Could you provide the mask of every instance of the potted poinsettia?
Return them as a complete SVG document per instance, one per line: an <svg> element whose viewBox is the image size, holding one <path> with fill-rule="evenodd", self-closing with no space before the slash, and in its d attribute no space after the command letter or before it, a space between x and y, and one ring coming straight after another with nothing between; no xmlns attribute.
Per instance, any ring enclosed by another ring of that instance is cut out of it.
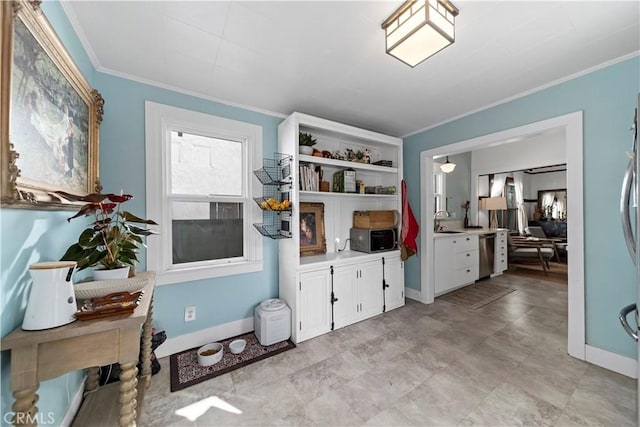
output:
<svg viewBox="0 0 640 427"><path fill-rule="evenodd" d="M78 242L69 247L61 260L76 261L78 270L94 266L94 279L98 280L106 278L104 274L108 271L119 270L120 274L113 278L126 278L129 274L130 267L134 267L138 260L137 255L140 245L144 245L143 237L157 233L143 225L158 225L153 220L143 219L121 209L121 205L134 197L128 194L104 194L94 193L84 196L78 196L64 192L58 191L56 195L70 202L86 202L68 221L81 216L93 216L95 220L79 235Z"/></svg>

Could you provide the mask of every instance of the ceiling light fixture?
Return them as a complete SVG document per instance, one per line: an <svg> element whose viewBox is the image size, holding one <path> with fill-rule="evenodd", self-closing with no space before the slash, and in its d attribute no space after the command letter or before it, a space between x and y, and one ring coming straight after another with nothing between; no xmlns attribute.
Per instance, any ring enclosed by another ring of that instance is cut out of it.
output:
<svg viewBox="0 0 640 427"><path fill-rule="evenodd" d="M389 17L383 22L382 27L386 34L386 52L410 66L414 67L426 59L453 43L455 39L455 17L459 12L457 8L447 0L408 0Z"/></svg>
<svg viewBox="0 0 640 427"><path fill-rule="evenodd" d="M440 168L442 172L447 173L453 172L456 166L456 164L449 161L448 156L446 157L446 161L444 164L440 165Z"/></svg>

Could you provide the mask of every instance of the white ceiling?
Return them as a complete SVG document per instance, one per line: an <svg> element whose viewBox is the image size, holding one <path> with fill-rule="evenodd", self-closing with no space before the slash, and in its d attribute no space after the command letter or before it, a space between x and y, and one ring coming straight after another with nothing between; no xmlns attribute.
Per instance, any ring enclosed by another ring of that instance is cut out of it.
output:
<svg viewBox="0 0 640 427"><path fill-rule="evenodd" d="M640 50L640 1L452 1L461 12L456 21L456 42L413 69L385 53L384 33L380 25L403 1L244 2L122 1L63 1L64 8L98 70L221 101L283 115L298 111L397 136L404 136L480 109Z"/></svg>

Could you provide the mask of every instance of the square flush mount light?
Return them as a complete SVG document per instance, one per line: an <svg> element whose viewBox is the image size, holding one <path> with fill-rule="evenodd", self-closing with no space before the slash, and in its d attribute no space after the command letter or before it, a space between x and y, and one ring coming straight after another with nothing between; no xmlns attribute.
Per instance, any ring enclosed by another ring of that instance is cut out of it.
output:
<svg viewBox="0 0 640 427"><path fill-rule="evenodd" d="M414 67L426 59L453 43L455 39L455 17L459 12L457 8L447 0L408 0L381 24L386 34L386 52L410 66Z"/></svg>

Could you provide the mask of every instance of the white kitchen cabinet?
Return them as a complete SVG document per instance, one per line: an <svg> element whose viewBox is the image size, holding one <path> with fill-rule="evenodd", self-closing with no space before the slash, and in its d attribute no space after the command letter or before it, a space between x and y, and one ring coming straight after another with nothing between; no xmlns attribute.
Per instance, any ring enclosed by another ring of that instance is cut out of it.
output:
<svg viewBox="0 0 640 427"><path fill-rule="evenodd" d="M434 247L434 263L435 295L437 296L466 285L472 283L478 279L479 269L478 236L474 234L462 234L440 237L435 238Z"/></svg>
<svg viewBox="0 0 640 427"><path fill-rule="evenodd" d="M298 300L294 307L297 307L297 324L295 324L295 331L293 335L297 337L297 341L301 341L307 339L323 334L329 331L331 327L331 315L330 302L331 282L330 272L327 268L319 270L300 273L297 296L298 294Z"/></svg>
<svg viewBox="0 0 640 427"><path fill-rule="evenodd" d="M334 330L381 313L383 308L382 267L381 257L379 260L371 261L360 264L345 265L333 268L333 276L334 304L333 309L335 326Z"/></svg>
<svg viewBox="0 0 640 427"><path fill-rule="evenodd" d="M360 303L360 312L359 321L381 313L383 308L383 275L382 260L381 259L365 263L359 265L359 276L357 280L357 285Z"/></svg>
<svg viewBox="0 0 640 427"><path fill-rule="evenodd" d="M383 257L384 263L384 275L383 273L385 287L384 292L384 304L383 311L391 310L403 306L405 302L404 293L404 265L398 254L397 256Z"/></svg>
<svg viewBox="0 0 640 427"><path fill-rule="evenodd" d="M496 231L494 254L494 275L498 275L503 273L504 271L508 269L508 250L507 231Z"/></svg>
<svg viewBox="0 0 640 427"><path fill-rule="evenodd" d="M333 311L335 324L334 329L340 328L358 321L359 317L359 306L360 302L356 285L356 281L359 274L357 265L344 265L337 267L333 267L333 284L334 300Z"/></svg>
<svg viewBox="0 0 640 427"><path fill-rule="evenodd" d="M353 211L382 210L401 210L400 190L403 171L402 139L299 113L293 113L278 126L278 153L292 157L291 218L288 225L293 238L279 240L279 297L287 302L292 311L292 340L296 343L330 330L331 320L330 287L326 299L310 301L312 291L302 299L301 280L309 272L322 270L329 274L330 266L334 266L334 274L342 276L357 275L354 289L334 278L334 293L340 291L334 306L334 325L345 325L382 312L383 302L382 273L381 256L399 257L399 250L373 254L351 251L347 243L353 223ZM301 202L323 203L324 207L324 224L326 253L300 257L300 206ZM322 180L331 183L333 174L345 169L355 170L357 180L374 192L365 194L334 192L331 184L328 192L315 191L316 185L310 185L311 190L300 191L301 171L305 171L303 182L307 183L309 170L321 170L323 174ZM309 133L317 140L316 149L330 153L365 152L370 155L370 163L303 155L299 155L299 132ZM387 308L401 306L405 299L399 296ZM326 308L328 315L328 323L320 316ZM356 313L346 309L347 305L353 307L355 301ZM314 298L319 298L324 291L316 290ZM377 266L367 265L372 260L377 260ZM313 314L304 313L309 309L314 310ZM369 286L377 291L369 292ZM349 273L354 267L358 271ZM345 309L338 307L344 303Z"/></svg>

